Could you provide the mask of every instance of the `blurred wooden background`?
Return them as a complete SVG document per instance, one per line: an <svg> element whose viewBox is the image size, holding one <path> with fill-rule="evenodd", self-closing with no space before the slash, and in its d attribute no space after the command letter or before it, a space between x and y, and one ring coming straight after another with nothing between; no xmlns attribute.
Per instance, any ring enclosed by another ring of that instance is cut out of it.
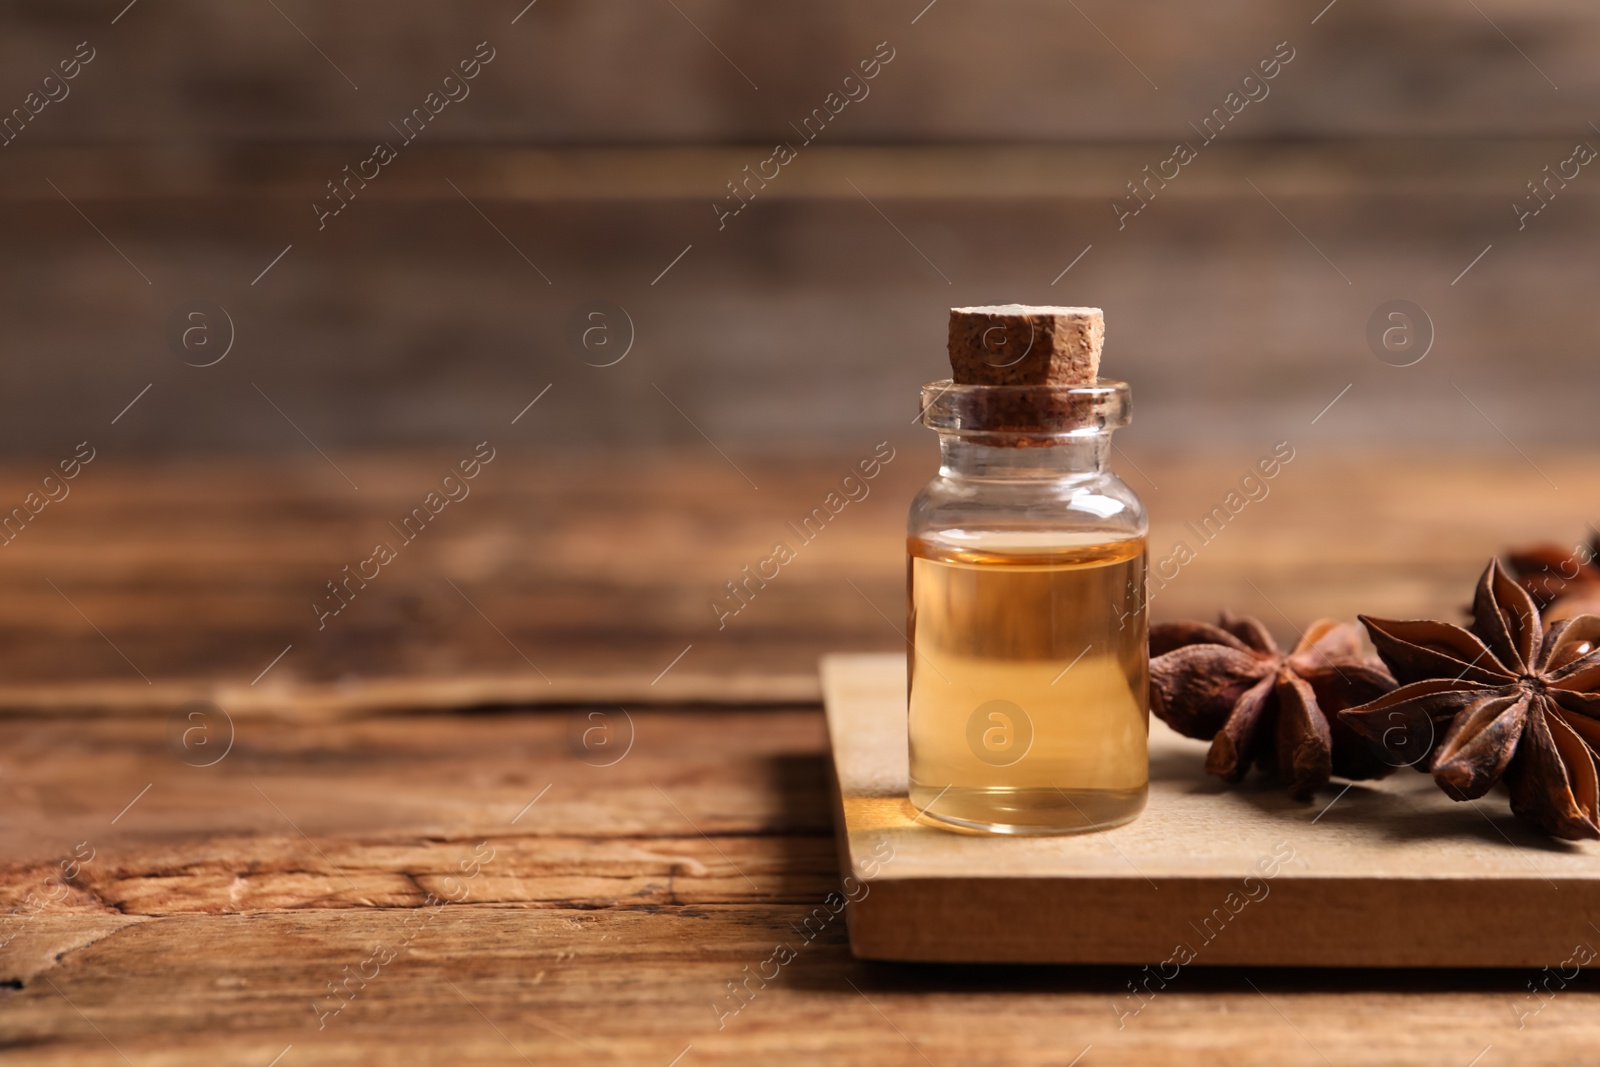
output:
<svg viewBox="0 0 1600 1067"><path fill-rule="evenodd" d="M560 456L497 431L498 458L409 545L393 529L453 462L451 454L337 458L359 492L320 458L310 467L296 456L142 461L101 456L0 555L0 717L116 710L168 716L186 700L212 699L233 715L321 719L342 714L491 705L660 703L789 704L819 700L815 664L825 652L904 649L905 505L937 463L930 441L907 446L809 543L792 532L868 451L802 460L743 462L740 474L707 446ZM1582 539L1600 481L1588 457L1533 452L1545 482L1524 459L1413 454L1399 463L1371 451L1338 456L1302 451L1212 542L1200 543L1190 525L1207 516L1258 458L1247 452L1154 456L1118 465L1153 513L1150 542L1153 619L1212 618L1220 608L1257 616L1288 646L1317 617L1461 618L1487 558L1503 547L1548 539L1572 547ZM398 553L367 585L350 578L339 614L320 620L313 605L338 605L325 583L346 581L381 540ZM771 581L745 586L740 610L726 583L741 583L781 540L796 554ZM0 500L19 500L35 483L16 467L0 467ZM1171 561L1181 540L1195 555L1179 568Z"/></svg>
<svg viewBox="0 0 1600 1067"><path fill-rule="evenodd" d="M1589 441L1598 324L1589 313L1599 178L1583 170L1520 232L1510 203L1595 132L1597 9L1574 0L1445 2L1055 4L1038 0L792 0L752 5L723 0L475 0L455 4L29 0L0 11L0 109L16 108L84 40L96 58L0 152L6 359L0 362L0 449L55 458L86 437L115 452L192 452L331 449L471 445L551 384L551 392L519 426L531 441L568 446L701 442L748 453L911 436L916 385L941 374L945 308L1001 300L1102 304L1110 322L1106 371L1134 382L1139 405L1124 445L1357 441L1399 450L1418 440L1495 448ZM311 206L346 164L354 165L484 40L495 60L321 232ZM1286 40L1295 56L1210 146L1119 232L1109 203L1180 140ZM894 60L722 231L711 206L882 42ZM1399 297L1426 308L1438 340L1420 365L1389 367L1369 352L1366 321L1379 304ZM165 339L169 315L193 298L216 301L234 320L235 346L215 367L184 366ZM570 321L594 300L625 308L636 336L622 363L592 367L568 339Z"/></svg>

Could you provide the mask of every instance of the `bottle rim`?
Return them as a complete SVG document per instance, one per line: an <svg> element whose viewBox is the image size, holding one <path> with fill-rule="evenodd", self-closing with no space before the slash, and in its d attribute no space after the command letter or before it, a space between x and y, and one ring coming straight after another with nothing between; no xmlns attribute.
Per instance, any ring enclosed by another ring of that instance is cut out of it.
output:
<svg viewBox="0 0 1600 1067"><path fill-rule="evenodd" d="M946 378L922 385L920 423L943 434L977 435L1002 442L1009 438L1070 438L1106 434L1131 422L1131 387L1125 382L1102 378L1093 385L1081 386L1049 385L965 385Z"/></svg>

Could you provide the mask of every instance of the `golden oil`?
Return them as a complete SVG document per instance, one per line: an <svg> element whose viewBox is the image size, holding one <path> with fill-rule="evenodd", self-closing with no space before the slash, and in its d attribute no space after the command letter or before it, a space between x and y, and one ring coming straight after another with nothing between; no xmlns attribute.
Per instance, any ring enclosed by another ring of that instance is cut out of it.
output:
<svg viewBox="0 0 1600 1067"><path fill-rule="evenodd" d="M1132 820L1145 806L1148 778L1148 655L1144 603L1145 541L1142 536L1105 540L1106 532L1032 529L1014 532L945 531L908 539L910 801L923 818L967 829L1014 834L1058 834L1109 828Z"/></svg>

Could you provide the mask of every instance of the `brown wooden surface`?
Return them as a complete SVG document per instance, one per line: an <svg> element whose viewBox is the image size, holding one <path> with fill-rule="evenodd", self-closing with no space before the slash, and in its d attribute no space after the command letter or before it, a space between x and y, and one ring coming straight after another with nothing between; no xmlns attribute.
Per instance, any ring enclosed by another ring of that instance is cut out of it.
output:
<svg viewBox="0 0 1600 1067"><path fill-rule="evenodd" d="M883 40L896 52L865 99L843 111L830 135L858 142L1166 140L1213 107L1282 40L1295 50L1265 99L1242 113L1249 136L1545 134L1581 137L1600 78L1585 52L1600 25L1594 8L1568 0L1479 6L1424 0L1399 12L1374 5L1285 6L1261 0L1226 0L1201 8L1175 0L1153 0L1137 9L1101 0L1071 6L1000 0L983 5L915 0L772 0L756 12L735 0L613 0L605 6L567 0L478 0L435 6L415 0L362 0L326 7L299 0L237 7L182 0L156 5L142 2L112 25L122 5L17 5L0 17L0 92L17 101L86 37L98 51L64 102L49 106L23 136L52 142L311 140L365 144L418 103L479 41L488 40L498 53L464 100L443 110L428 138L512 144L764 142L810 111Z"/></svg>
<svg viewBox="0 0 1600 1067"><path fill-rule="evenodd" d="M516 426L484 429L501 447L461 503L452 504L322 631L310 605L345 566L364 557L470 448L409 457L333 454L357 490L311 449L277 460L140 462L124 458L111 443L0 555L0 710L73 712L115 707L165 715L185 699L214 699L232 714L314 717L360 710L595 700L816 700L815 662L825 652L894 650L903 624L904 516L911 497L937 466L929 432L897 420L893 461L807 545L789 527L818 507L880 438L864 437L854 449L773 457L733 452L738 471L704 443L696 450L578 455L519 447ZM1600 496L1600 476L1586 454L1531 452L1531 463L1511 447L1450 457L1409 451L1349 453L1313 436L1295 437L1295 459L1211 543L1202 545L1186 527L1205 516L1270 449L1191 457L1124 450L1114 462L1152 513L1151 560L1158 564L1183 539L1197 554L1150 602L1157 620L1212 615L1222 607L1257 615L1283 638L1320 615L1457 616L1488 556L1499 547L1544 539L1577 544ZM783 539L799 557L720 630L712 604ZM22 464L0 471L0 500L21 501L44 470Z"/></svg>
<svg viewBox="0 0 1600 1067"><path fill-rule="evenodd" d="M154 388L116 427L119 442L148 453L297 449L304 442L250 387L256 382L323 448L444 446L471 434L507 400L553 383L563 405L526 424L527 439L551 445L700 444L699 435L654 390L658 384L722 447L831 443L894 419L920 383L938 372L947 307L1008 300L1105 306L1111 358L1139 388L1144 441L1240 443L1246 427L1298 428L1350 382L1357 387L1318 430L1351 441L1501 441L1454 384L1517 442L1585 442L1600 326L1587 311L1600 183L1561 164L1591 131L1598 11L1574 0L1527 4L1418 0L1410 5L1219 3L902 0L611 0L289 3L140 2L124 5L22 3L0 9L0 115L8 114L83 40L98 57L0 153L1 318L12 357L0 362L0 450L44 456L94 433L149 383ZM324 230L311 207L480 40L498 58ZM881 40L897 51L892 64L724 228L712 210L747 166L757 167ZM1163 162L1281 41L1296 58L1123 229L1110 207ZM179 364L163 338L168 315L196 297L216 301L233 317L239 344L225 362L202 371ZM1365 326L1381 303L1415 300L1436 325L1440 344L1423 364L1402 373L1371 358ZM565 338L570 316L597 298L626 307L639 333L634 354L606 371L584 365ZM1511 206L1540 179L1559 195L1522 229Z"/></svg>
<svg viewBox="0 0 1600 1067"><path fill-rule="evenodd" d="M1134 1017L1118 1017L1136 968L978 968L854 963L840 921L803 946L794 929L838 883L821 710L728 696L726 676L801 678L824 649L894 650L902 586L902 509L931 462L925 444L908 444L882 476L719 636L706 601L841 476L854 451L775 462L735 453L757 490L713 453L573 459L508 449L372 591L317 642L307 597L456 457L333 456L362 488L354 491L315 453L272 462L136 464L108 450L0 556L6 601L7 714L0 724L0 898L21 910L0 941L0 1045L21 1063L257 1063L343 1063L671 1063L783 1062L1064 1064L1092 1045L1079 1063L1470 1063L1569 1063L1591 1053L1596 1034L1588 968L1562 988L1539 968L1438 973L1186 969ZM1454 611L1489 550L1512 540L1578 537L1600 486L1586 457L1532 454L1557 490L1512 452L1448 460L1321 453L1309 445L1153 605L1163 618L1231 604L1284 631L1321 613ZM444 580L452 578L572 699L583 684L588 705L449 714L365 699L363 688L500 677L543 685L517 654ZM1152 506L1157 553L1233 484L1255 456L1164 458L1136 453L1127 474ZM173 699L210 693L233 718L233 747L206 768L170 737ZM312 1002L377 945L397 954L323 1030ZM787 940L797 958L720 1030L713 1003ZM359 718L333 722L328 706L296 710L305 683L347 694ZM50 881L81 841L95 856L62 887ZM481 841L496 851L475 879L450 882ZM632 748L582 744L597 723L620 746L632 716ZM0 483L14 497L36 476L13 467ZM1529 981L1559 990L1535 1016L1529 993ZM696 648L653 689L648 682L688 643ZM433 913L419 904L465 887L466 897ZM248 683L290 641L296 646L253 690ZM109 638L157 683L148 687L104 638ZM670 703L721 695L723 710Z"/></svg>
<svg viewBox="0 0 1600 1067"><path fill-rule="evenodd" d="M840 920L807 944L793 931L837 885L820 711L639 711L632 753L609 769L585 765L567 745L572 712L419 717L330 726L261 722L242 729L233 753L209 770L177 763L152 724L4 723L5 835L7 897L49 892L44 881L80 840L96 849L67 898L24 924L0 954L0 1041L23 1063L158 1064L266 1063L292 1043L280 1067L319 1063L522 1063L596 1063L666 1064L692 1044L681 1064L761 1062L879 1064L964 1063L1064 1064L1092 1044L1084 1064L1318 1064L1465 1064L1491 1043L1499 1062L1570 1064L1593 1050L1595 1001L1586 973L1518 1029L1536 969L1434 973L1187 969L1135 1017L1118 1017L1139 968L982 968L852 962ZM380 945L395 949L420 925L410 943L321 1031L311 1003ZM719 1031L712 1004L783 942L798 957ZM483 840L496 850L464 900L406 928L404 921ZM148 783L151 788L114 825L110 822Z"/></svg>
<svg viewBox="0 0 1600 1067"><path fill-rule="evenodd" d="M1586 397L1600 386L1593 359L1600 328L1583 310L1592 279L1587 236L1600 221L1600 183L1575 182L1519 232L1509 195L1570 149L1535 140L1457 145L1215 146L1121 232L1107 206L1139 169L1171 151L1170 144L1033 150L818 148L721 232L710 207L742 149L563 155L547 175L523 154L424 149L320 233L308 204L339 150L256 149L214 165L173 150L119 149L102 156L9 147L0 215L13 282L0 303L16 358L0 366L0 447L45 459L89 436L147 452L301 449L306 442L251 386L255 383L325 450L450 446L515 413L549 383L553 392L517 430L545 447L704 444L658 388L724 449L826 447L900 423L920 384L942 374L948 307L1004 300L1101 306L1107 310L1106 367L1137 386L1136 437L1153 445L1252 445L1250 427L1297 433L1348 384L1356 387L1313 430L1346 443L1431 441L1500 446L1496 425L1520 445L1585 440ZM232 316L238 344L222 363L201 370L180 364L164 338L168 315L192 298L213 299ZM1374 359L1364 333L1375 308L1396 297L1416 301L1432 317L1439 343L1419 365L1399 370ZM586 366L566 336L573 313L596 299L626 308L638 343L616 367ZM42 179L50 177L152 280L150 286ZM111 431L107 424L149 383L154 387ZM1526 373L1507 377L1506 352L1519 352Z"/></svg>
<svg viewBox="0 0 1600 1067"><path fill-rule="evenodd" d="M1589 938L1588 916L1600 915L1600 843L1556 842L1516 822L1499 797L1475 804L1452 803L1428 776L1409 772L1325 790L1316 803L1297 802L1266 781L1233 788L1203 770L1207 743L1180 736L1159 719L1150 719L1148 804L1133 823L1098 833L1052 837L1004 836L947 832L933 823L943 806L937 797L921 811L908 800L905 655L830 655L821 665L838 802L841 866L861 883L847 912L853 952L866 959L953 962L1192 965L1539 968Z"/></svg>

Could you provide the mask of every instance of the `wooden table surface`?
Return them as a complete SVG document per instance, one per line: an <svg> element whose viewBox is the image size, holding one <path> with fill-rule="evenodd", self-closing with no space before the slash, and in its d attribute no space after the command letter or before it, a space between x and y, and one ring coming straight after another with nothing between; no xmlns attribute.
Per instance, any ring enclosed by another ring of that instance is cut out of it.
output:
<svg viewBox="0 0 1600 1067"><path fill-rule="evenodd" d="M0 1044L16 1062L56 1064L589 1063L1114 1064L1558 1064L1591 1057L1600 1028L1590 974L1556 958L1546 971L1399 972L1184 969L1129 1014L1136 969L864 965L849 958L841 918L807 941L796 925L838 885L824 732L812 666L821 650L894 650L901 611L903 506L931 463L926 447L910 445L721 631L710 601L835 487L858 454L739 460L741 475L714 454L572 458L503 450L472 489L319 632L310 604L323 583L364 555L458 457L334 456L359 491L316 458L151 465L104 456L0 554L6 640L0 647L0 860L0 927ZM1284 634L1321 614L1458 612L1494 548L1531 539L1577 541L1600 491L1591 457L1496 453L1465 458L1334 456L1306 450L1154 599L1158 617L1249 610ZM1236 483L1255 456L1134 457L1126 475L1152 507L1157 558ZM766 967L779 943L794 949L775 977L738 1002L726 986ZM0 474L0 491L21 500L36 476L20 465ZM1574 916L1574 947L1600 945L1599 916Z"/></svg>

